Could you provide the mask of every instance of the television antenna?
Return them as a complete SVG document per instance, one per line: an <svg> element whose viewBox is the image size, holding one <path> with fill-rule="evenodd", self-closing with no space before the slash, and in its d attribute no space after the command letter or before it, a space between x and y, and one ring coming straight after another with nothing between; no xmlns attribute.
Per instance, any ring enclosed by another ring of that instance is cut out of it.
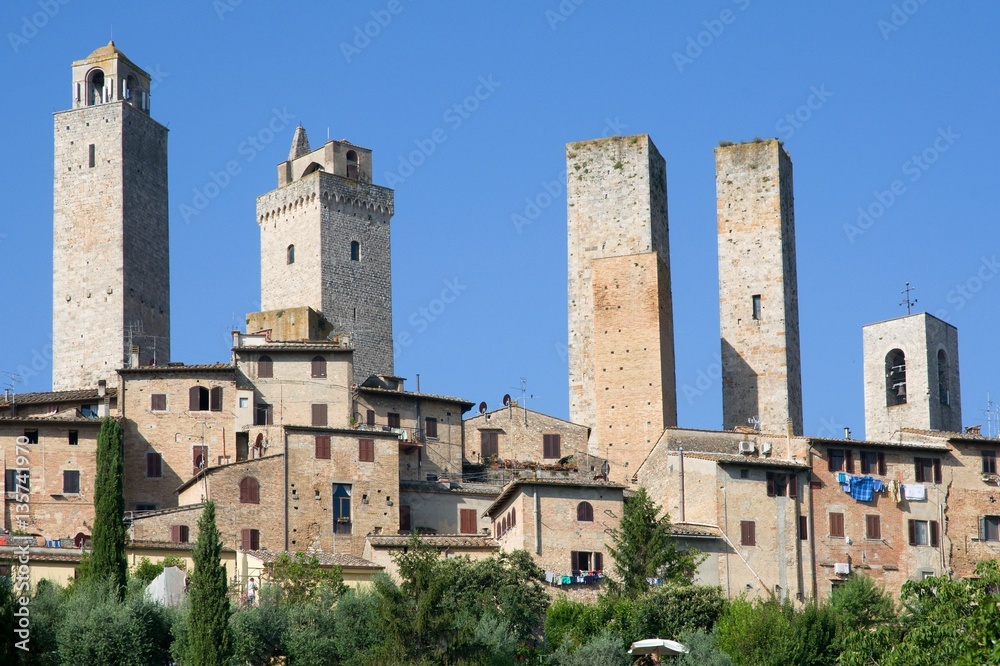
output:
<svg viewBox="0 0 1000 666"><path fill-rule="evenodd" d="M900 292L904 297L902 301L898 304L901 306L905 305L907 310L907 315L911 315L911 307L917 303L918 299L915 298L911 299L910 294L916 290L911 287L909 282L905 282L905 289Z"/></svg>

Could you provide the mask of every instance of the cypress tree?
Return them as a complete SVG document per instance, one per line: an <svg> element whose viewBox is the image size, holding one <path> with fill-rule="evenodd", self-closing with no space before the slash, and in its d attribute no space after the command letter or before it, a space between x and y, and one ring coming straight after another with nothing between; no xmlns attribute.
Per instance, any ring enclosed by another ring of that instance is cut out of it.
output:
<svg viewBox="0 0 1000 666"><path fill-rule="evenodd" d="M230 612L226 569L221 561L221 543L215 520L214 502L208 501L199 520L199 532L193 555L194 565L189 588L190 602L189 625L189 663L193 666L221 666L227 663L231 652L231 638L228 624Z"/></svg>
<svg viewBox="0 0 1000 666"><path fill-rule="evenodd" d="M90 576L110 579L120 598L124 595L127 573L127 562L125 550L126 533L124 519L123 474L123 433L118 421L110 417L104 417L98 439L94 497L95 515L92 537L92 552L90 558Z"/></svg>

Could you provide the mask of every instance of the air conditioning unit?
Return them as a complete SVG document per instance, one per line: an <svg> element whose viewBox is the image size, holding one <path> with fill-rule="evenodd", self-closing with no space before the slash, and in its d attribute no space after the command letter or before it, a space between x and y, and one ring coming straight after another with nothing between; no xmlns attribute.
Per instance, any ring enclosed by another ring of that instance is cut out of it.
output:
<svg viewBox="0 0 1000 666"><path fill-rule="evenodd" d="M761 454L767 455L771 452L772 446L770 442L761 442Z"/></svg>
<svg viewBox="0 0 1000 666"><path fill-rule="evenodd" d="M837 575L842 575L846 576L850 574L851 568L850 563L836 563L834 566L834 573Z"/></svg>
<svg viewBox="0 0 1000 666"><path fill-rule="evenodd" d="M755 446L754 442L750 441L741 441L738 445L738 449L740 453L753 453L755 450Z"/></svg>

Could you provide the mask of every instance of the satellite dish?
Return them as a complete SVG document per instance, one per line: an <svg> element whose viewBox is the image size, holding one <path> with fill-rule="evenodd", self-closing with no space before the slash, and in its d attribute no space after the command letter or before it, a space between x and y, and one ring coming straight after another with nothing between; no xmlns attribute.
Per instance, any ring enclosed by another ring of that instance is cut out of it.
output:
<svg viewBox="0 0 1000 666"><path fill-rule="evenodd" d="M608 461L605 461L602 465L602 475L606 481L610 472L610 466Z"/></svg>
<svg viewBox="0 0 1000 666"><path fill-rule="evenodd" d="M505 394L503 397L503 405L505 406L509 406L511 401L511 397L510 394Z"/></svg>
<svg viewBox="0 0 1000 666"><path fill-rule="evenodd" d="M487 410L487 403L484 401L480 403L479 408L479 412L480 414L484 414Z"/></svg>

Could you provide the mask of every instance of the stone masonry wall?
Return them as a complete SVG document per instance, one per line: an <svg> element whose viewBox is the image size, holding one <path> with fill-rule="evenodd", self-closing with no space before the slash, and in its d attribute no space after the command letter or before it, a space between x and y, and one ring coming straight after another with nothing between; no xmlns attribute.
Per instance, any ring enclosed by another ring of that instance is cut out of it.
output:
<svg viewBox="0 0 1000 666"><path fill-rule="evenodd" d="M715 152L718 205L720 319L722 346L724 430L748 425L748 419L758 417L763 432L784 433L789 419L793 425L793 434L802 435L802 405L791 161L778 141L771 140L718 147ZM753 298L756 294L761 297L760 319L754 319Z"/></svg>
<svg viewBox="0 0 1000 666"><path fill-rule="evenodd" d="M666 268L666 286L662 294L669 294L669 255L667 209L666 170L664 161L647 134L579 142L567 144L568 270L569 324L568 341L570 397L570 421L593 427L596 422L599 397L596 392L594 349L594 295L591 277L592 261L597 258L655 252ZM664 405L665 425L676 425L676 400ZM669 339L670 359L672 364L673 345L672 326L654 335L655 339ZM669 388L660 386L646 387L651 393L667 395L674 392L673 381ZM592 454L604 435L596 430L591 435ZM667 311L666 321L673 322L669 300L663 306ZM675 373L672 366L663 373L672 378Z"/></svg>
<svg viewBox="0 0 1000 666"><path fill-rule="evenodd" d="M545 434L560 434L561 457L573 456L580 469L587 469L588 439L588 427L529 410L519 406L511 406L466 419L463 424L465 431L465 460L473 464L483 463L481 431L498 432L498 458L505 460L514 460L522 462L555 463L558 459L545 459L543 446Z"/></svg>

